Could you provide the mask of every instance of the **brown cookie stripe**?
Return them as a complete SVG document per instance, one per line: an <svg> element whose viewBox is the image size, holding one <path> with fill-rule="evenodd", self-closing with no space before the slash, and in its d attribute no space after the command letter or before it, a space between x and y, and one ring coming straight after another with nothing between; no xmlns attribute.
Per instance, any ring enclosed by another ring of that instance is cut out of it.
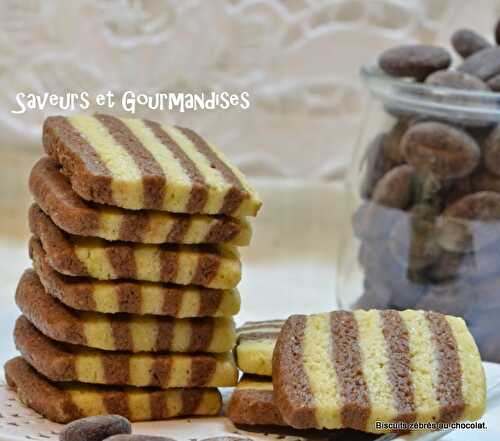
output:
<svg viewBox="0 0 500 441"><path fill-rule="evenodd" d="M394 421L402 421L407 423L415 421L416 417L416 412L413 381L412 383L410 346L409 337L409 333L405 323L399 313L393 310L386 310L380 312L381 319L384 337L387 345L387 353L389 360L389 365L388 374L393 391L397 413Z"/></svg>
<svg viewBox="0 0 500 441"><path fill-rule="evenodd" d="M240 296L238 290L215 290L193 286L182 286L157 283L130 281L96 281L92 279L71 277L60 274L53 270L38 239L32 238L30 242L30 255L35 269L46 291L68 306L77 310L92 311L103 313L122 313L164 315L180 318L201 317L229 317L237 314L240 307Z"/></svg>
<svg viewBox="0 0 500 441"><path fill-rule="evenodd" d="M226 243L239 246L249 245L251 237L251 228L247 219L238 219L226 216L190 215L177 214L159 211L134 211L110 207L89 203L75 193L68 179L60 172L58 163L45 156L37 162L31 171L29 183L30 190L37 204L53 221L61 229L71 234L82 236L98 237L112 241L119 240L152 244L169 243L185 243L189 244L208 243Z"/></svg>
<svg viewBox="0 0 500 441"><path fill-rule="evenodd" d="M474 420L481 417L485 404L485 380L478 350L462 319L438 314L407 310L402 312L370 310L349 312L343 311L307 316L293 316L284 324L274 350L273 369L273 381L276 404L284 420L295 428L352 428L375 433L389 431L375 427L375 422L413 421L430 422L438 420L450 422L461 419Z"/></svg>
<svg viewBox="0 0 500 441"><path fill-rule="evenodd" d="M236 354L238 367L245 373L268 376L272 376L272 358L274 347L282 325L284 320L264 320L266 321L247 322L237 329L237 341Z"/></svg>
<svg viewBox="0 0 500 441"><path fill-rule="evenodd" d="M231 354L197 354L193 355L171 354L138 354L116 353L89 349L62 343L49 339L35 328L26 317L20 316L16 322L14 333L16 347L31 366L50 380L62 382L78 382L111 385L125 385L143 387L173 388L178 387L230 387L236 385L237 377L237 369Z"/></svg>
<svg viewBox="0 0 500 441"><path fill-rule="evenodd" d="M20 400L25 404L53 422L66 423L83 417L106 414L119 414L133 421L143 421L157 419L165 419L182 416L191 416L198 415L209 416L219 414L222 406L222 399L217 389L174 389L164 390L152 388L138 389L133 387L119 388L96 386L79 383L62 383L52 382L41 376L21 357L17 357L5 363L5 374L8 385L16 391Z"/></svg>
<svg viewBox="0 0 500 441"><path fill-rule="evenodd" d="M117 118L107 115L94 116L50 117L45 121L43 137L44 147L48 155L61 164L63 172L68 177L75 192L87 200L132 209L153 209L184 213L228 214L235 216L256 215L262 203L242 174L228 163L222 153L191 130L138 119Z"/></svg>
<svg viewBox="0 0 500 441"><path fill-rule="evenodd" d="M204 352L218 353L230 351L234 347L235 341L234 321L230 318L216 318L178 319L148 315L117 315L78 311L65 306L45 291L36 273L32 270L27 270L21 278L16 293L16 303L28 320L42 333L55 340L72 344L113 351L120 350L135 352L147 351Z"/></svg>
<svg viewBox="0 0 500 441"><path fill-rule="evenodd" d="M465 406L464 398L462 392L462 375L460 361L458 355L457 343L454 336L451 328L447 321L445 316L428 310L425 314L432 337L437 365L438 370L437 375L436 395L440 406L440 411L439 420L446 423L457 421L461 416L464 410Z"/></svg>
<svg viewBox="0 0 500 441"><path fill-rule="evenodd" d="M29 220L31 231L41 242L51 266L60 273L73 276L88 276L101 280L109 280L125 278L155 282L170 282L182 285L192 284L217 289L231 289L237 285L241 277L241 266L237 250L229 246L205 245L148 245L123 242L110 242L99 239L92 239L69 235L58 228L37 205L32 205L29 214Z"/></svg>
<svg viewBox="0 0 500 441"><path fill-rule="evenodd" d="M274 398L271 378L249 375L244 375L238 384L231 396L226 412L226 416L235 424L256 425L286 425L281 416L274 402Z"/></svg>

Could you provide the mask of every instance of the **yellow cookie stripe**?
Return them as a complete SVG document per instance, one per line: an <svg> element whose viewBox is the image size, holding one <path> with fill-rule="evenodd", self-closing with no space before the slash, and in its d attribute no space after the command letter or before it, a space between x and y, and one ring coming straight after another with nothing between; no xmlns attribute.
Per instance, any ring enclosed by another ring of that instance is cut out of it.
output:
<svg viewBox="0 0 500 441"><path fill-rule="evenodd" d="M91 239L85 239L78 243L75 243L74 252L76 256L85 267L90 276L100 279L116 279L116 274L107 254L106 248L102 247L102 242Z"/></svg>
<svg viewBox="0 0 500 441"><path fill-rule="evenodd" d="M382 331L383 325L378 311L355 311L354 316L356 320L358 329L358 343L360 348L363 370L363 374L368 390L369 396L372 402L372 411L367 421L367 429L370 431L376 431L375 424L377 420L390 422L396 417L397 413L395 406L392 387L389 375L389 359L387 354L385 338Z"/></svg>
<svg viewBox="0 0 500 441"><path fill-rule="evenodd" d="M177 160L170 150L157 139L152 130L147 127L142 120L136 119L120 119L132 132L152 155L163 171L166 177L166 186L163 207L166 210L178 212L183 212L188 203L192 187L192 183L189 177L185 172L180 161Z"/></svg>
<svg viewBox="0 0 500 441"><path fill-rule="evenodd" d="M306 373L312 394L317 402L322 404L316 407L315 412L317 427L341 427L341 416L342 400L336 372L332 362L332 350L329 314L320 314L316 315L308 316L305 328L303 347L303 367Z"/></svg>
<svg viewBox="0 0 500 441"><path fill-rule="evenodd" d="M421 422L429 422L438 417L440 412L440 406L436 396L437 374L438 365L434 355L433 347L434 345L431 332L424 314L420 311L414 311L408 310L400 313L409 333L409 347L411 360L410 367L414 389L414 397L417 416L416 421Z"/></svg>
<svg viewBox="0 0 500 441"><path fill-rule="evenodd" d="M151 405L150 393L139 389L140 390L130 390L127 397L128 399L128 404L130 411L130 416L131 420L139 421L144 420L149 420L152 418ZM169 394L166 401L171 399Z"/></svg>
<svg viewBox="0 0 500 441"><path fill-rule="evenodd" d="M261 340L253 340L241 341L236 348L238 366L243 372L248 373L267 376L272 376L272 357L276 340L266 339Z"/></svg>
<svg viewBox="0 0 500 441"><path fill-rule="evenodd" d="M73 126L92 146L99 156L101 160L110 171L113 177L111 184L113 199L119 206L124 204L134 208L140 209L143 205L143 197L142 174L130 154L119 144L115 140L103 124L95 118L90 116L68 117L69 121Z"/></svg>
<svg viewBox="0 0 500 441"><path fill-rule="evenodd" d="M104 415L109 413L105 405L103 398L103 394L96 389L92 389L84 387L80 389L76 388L67 389L67 391L70 395L73 402L80 411L82 415L87 416Z"/></svg>
<svg viewBox="0 0 500 441"><path fill-rule="evenodd" d="M471 335L468 331L465 322L460 318L447 316L446 318L457 343L458 355L460 362L462 373L462 393L464 401L466 405L461 419L468 420L477 420L482 416L485 410L486 396L485 394L486 386L485 376L478 349Z"/></svg>

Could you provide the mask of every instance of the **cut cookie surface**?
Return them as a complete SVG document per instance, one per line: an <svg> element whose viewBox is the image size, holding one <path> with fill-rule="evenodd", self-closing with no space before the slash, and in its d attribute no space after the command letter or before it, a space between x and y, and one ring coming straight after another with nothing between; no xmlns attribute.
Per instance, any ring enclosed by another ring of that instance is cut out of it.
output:
<svg viewBox="0 0 500 441"><path fill-rule="evenodd" d="M90 237L97 237L112 241L117 240L152 244L171 243L197 244L202 243L225 243L237 246L244 246L249 244L251 237L251 227L247 220L234 218L222 215L217 216L176 214L162 211L143 210L135 211L111 207L87 202L75 193L69 181L60 171L59 165L54 161L46 157L39 160L33 168L30 175L29 186L36 203L53 221L61 229L71 234Z"/></svg>
<svg viewBox="0 0 500 441"><path fill-rule="evenodd" d="M104 313L122 313L164 315L180 318L201 317L229 317L235 315L239 312L241 300L237 289L223 290L210 289L197 286L188 286L127 280L103 281L82 277L72 277L61 274L52 269L39 239L31 238L30 243L30 255L35 269L46 291L66 305L77 310L93 311Z"/></svg>
<svg viewBox="0 0 500 441"><path fill-rule="evenodd" d="M58 228L36 204L30 207L29 220L31 231L41 242L51 266L60 273L72 276L87 276L102 280L113 280L122 278L155 282L169 282L184 285L191 284L220 289L230 289L235 287L241 279L241 265L236 248L229 246L207 245L177 245L173 244L151 245L126 242L110 242L95 238L84 238L67 234Z"/></svg>
<svg viewBox="0 0 500 441"><path fill-rule="evenodd" d="M267 320L265 321L247 322L237 329L237 337L236 356L238 368L245 373L265 376L272 376L272 360L274 347L281 328L285 320Z"/></svg>
<svg viewBox="0 0 500 441"><path fill-rule="evenodd" d="M199 415L208 416L219 414L222 406L222 399L217 389L204 388L200 389L176 389L164 390L153 388L115 387L95 386L76 383L63 383L51 382L39 374L21 357L17 357L5 363L5 374L8 385L16 391L20 400L26 405L50 420L59 423L66 423L83 417L107 414L117 414L125 417L132 421L160 420L174 417Z"/></svg>
<svg viewBox="0 0 500 441"><path fill-rule="evenodd" d="M233 318L214 318L208 317L193 319L180 319L150 315L108 314L79 311L68 308L45 291L36 273L32 270L27 270L21 277L16 293L16 303L28 320L41 332L54 340L103 350L141 352L146 351L203 352L218 353L231 351L234 346L236 337Z"/></svg>
<svg viewBox="0 0 500 441"><path fill-rule="evenodd" d="M219 150L190 129L170 126L147 120L120 118L104 115L86 116L78 115L69 117L55 116L46 119L43 130L43 145L48 155L61 164L63 172L69 179L73 188L82 198L96 202L131 209L153 209L184 213L229 214L235 216L256 215L262 203L239 170L231 165Z"/></svg>

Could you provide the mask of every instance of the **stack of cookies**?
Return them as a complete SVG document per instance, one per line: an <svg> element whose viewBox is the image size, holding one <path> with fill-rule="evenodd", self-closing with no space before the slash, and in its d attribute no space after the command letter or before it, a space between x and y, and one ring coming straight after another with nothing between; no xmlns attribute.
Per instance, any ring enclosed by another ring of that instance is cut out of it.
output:
<svg viewBox="0 0 500 441"><path fill-rule="evenodd" d="M262 204L239 170L230 165L220 151L189 129L169 126L146 120L117 118L105 115L47 118L43 132L43 144L47 155L33 167L29 186L36 203L30 208L29 219L32 236L29 247L33 266L22 275L16 294L16 301L23 314L17 321L14 334L16 345L23 356L9 361L5 367L7 381L26 404L53 421L66 422L85 416L110 413L123 415L133 421L192 415L215 415L221 411L221 396L216 388L235 385L238 372L231 354L236 338L232 316L239 312L240 299L236 286L241 278L241 266L236 246L248 245L252 232L244 216L255 216Z"/></svg>

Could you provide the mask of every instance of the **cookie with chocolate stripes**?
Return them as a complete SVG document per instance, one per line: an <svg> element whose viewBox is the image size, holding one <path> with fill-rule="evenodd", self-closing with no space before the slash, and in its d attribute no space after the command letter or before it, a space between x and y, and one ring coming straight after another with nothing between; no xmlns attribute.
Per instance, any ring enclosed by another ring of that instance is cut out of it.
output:
<svg viewBox="0 0 500 441"><path fill-rule="evenodd" d="M171 243L197 244L202 243L224 243L240 246L248 245L251 238L251 228L248 220L221 215L214 216L206 215L188 215L149 210L134 211L87 202L75 193L68 179L60 171L59 164L45 156L36 163L30 174L29 187L37 205L50 217L57 226L68 233L81 236L98 237L112 241L118 240L152 244Z"/></svg>
<svg viewBox="0 0 500 441"><path fill-rule="evenodd" d="M124 242L110 242L95 238L86 238L70 235L59 229L37 205L32 205L29 212L29 222L31 231L41 242L51 266L60 273L73 276L87 276L102 280L110 280L123 278L156 282L170 282L183 285L191 284L220 289L231 289L237 285L241 277L241 266L238 253L235 247L215 245L179 245L171 244L153 245Z"/></svg>
<svg viewBox="0 0 500 441"><path fill-rule="evenodd" d="M26 361L36 370L50 380L61 382L78 382L111 385L125 385L141 387L158 387L163 389L181 387L230 387L237 384L237 370L231 353L217 354L142 353L137 354L101 351L59 342L50 339L36 329L26 317L22 316L17 319L14 331L15 345Z"/></svg>
<svg viewBox="0 0 500 441"><path fill-rule="evenodd" d="M225 414L234 424L255 425L286 425L281 416L274 401L273 388L271 378L251 375L244 375L239 382L237 386L232 394Z"/></svg>
<svg viewBox="0 0 500 441"><path fill-rule="evenodd" d="M68 177L74 190L84 199L96 202L135 210L142 209L152 209L183 213L225 214L235 216L256 215L261 205L260 199L239 170L230 164L222 153L214 146L190 129L162 124L148 120L120 118L100 114L94 116L48 117L43 126L43 145L48 155L61 164L63 173Z"/></svg>
<svg viewBox="0 0 500 441"><path fill-rule="evenodd" d="M49 263L45 252L38 239L30 238L30 256L33 262L33 266L39 277L46 291L68 306L78 310L92 311L104 313L123 313L165 315L179 318L200 317L228 317L238 314L240 307L240 296L237 289L225 290L217 290L194 286L186 286L147 282L119 280L115 281L98 281L89 278L65 276L53 270Z"/></svg>
<svg viewBox="0 0 500 441"><path fill-rule="evenodd" d="M193 319L180 319L150 315L106 314L74 310L67 307L45 291L36 273L32 270L28 270L22 275L16 291L16 303L28 320L41 332L52 339L63 342L111 351L152 352L164 351L185 352L201 352L220 353L232 350L236 340L233 318L214 318L208 317Z"/></svg>
<svg viewBox="0 0 500 441"><path fill-rule="evenodd" d="M62 383L52 382L38 373L21 357L16 357L5 364L5 375L8 385L17 392L19 399L26 405L50 420L59 423L67 423L83 417L106 414L119 414L133 421L160 420L174 417L199 415L208 416L218 415L222 406L222 399L217 389L205 388L168 389L96 386L80 383Z"/></svg>
<svg viewBox="0 0 500 441"><path fill-rule="evenodd" d="M391 422L452 422L460 420L477 420L485 411L485 376L477 347L463 320L459 318L425 311L359 310L352 312L342 311L308 316L294 315L286 321L276 343L273 361L273 382L275 402L285 422L295 428L351 428L374 433L389 431L375 426L376 421Z"/></svg>
<svg viewBox="0 0 500 441"><path fill-rule="evenodd" d="M237 329L237 345L235 350L238 368L245 373L266 376L272 376L272 362L273 352L277 337L284 322L283 320L264 320L266 321L247 322Z"/></svg>

